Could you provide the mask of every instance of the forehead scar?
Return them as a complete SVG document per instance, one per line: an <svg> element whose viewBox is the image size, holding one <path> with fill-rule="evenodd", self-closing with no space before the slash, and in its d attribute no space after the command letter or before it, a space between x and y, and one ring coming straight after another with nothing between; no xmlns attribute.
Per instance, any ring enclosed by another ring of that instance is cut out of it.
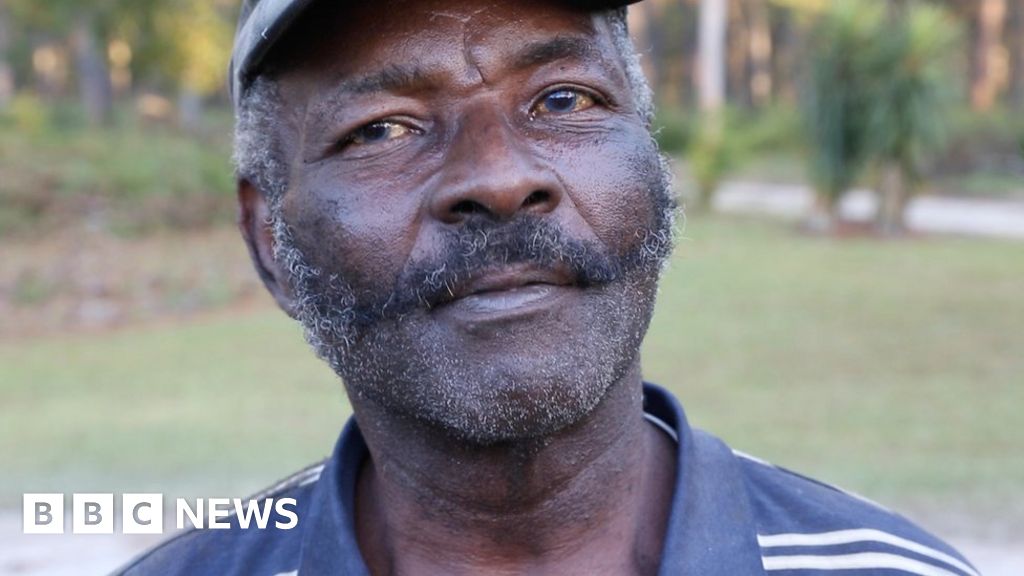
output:
<svg viewBox="0 0 1024 576"><path fill-rule="evenodd" d="M433 22L438 19L446 18L447 19L451 19L464 24L469 22L477 15L486 10L482 8L474 11L469 14L461 14L443 11L431 11L429 14L428 21Z"/></svg>

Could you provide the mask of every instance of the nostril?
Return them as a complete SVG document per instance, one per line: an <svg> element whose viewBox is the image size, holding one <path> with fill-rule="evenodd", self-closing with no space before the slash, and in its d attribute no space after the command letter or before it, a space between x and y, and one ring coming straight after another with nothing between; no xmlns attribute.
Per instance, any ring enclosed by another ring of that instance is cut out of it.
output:
<svg viewBox="0 0 1024 576"><path fill-rule="evenodd" d="M543 191L533 191L524 201L522 207L530 207L538 204L542 204L548 202L550 198L550 193Z"/></svg>
<svg viewBox="0 0 1024 576"><path fill-rule="evenodd" d="M467 215L481 213L486 211L484 207L477 202L470 200L462 200L455 204L451 209L452 213Z"/></svg>

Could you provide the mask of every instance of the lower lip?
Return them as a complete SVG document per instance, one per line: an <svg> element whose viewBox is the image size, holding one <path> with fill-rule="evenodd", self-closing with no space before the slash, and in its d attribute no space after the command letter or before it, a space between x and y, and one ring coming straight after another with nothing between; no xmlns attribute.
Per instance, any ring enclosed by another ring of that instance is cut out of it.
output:
<svg viewBox="0 0 1024 576"><path fill-rule="evenodd" d="M471 317L475 320L502 319L530 314L552 308L574 291L571 287L547 284L533 284L506 290L477 293L451 302L442 308L448 312L461 316Z"/></svg>

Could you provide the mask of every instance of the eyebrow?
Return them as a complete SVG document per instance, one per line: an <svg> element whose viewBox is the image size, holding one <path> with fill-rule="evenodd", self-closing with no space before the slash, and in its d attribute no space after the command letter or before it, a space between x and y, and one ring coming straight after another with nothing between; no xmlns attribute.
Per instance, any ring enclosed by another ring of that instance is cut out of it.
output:
<svg viewBox="0 0 1024 576"><path fill-rule="evenodd" d="M332 100L343 99L348 96L392 92L396 93L409 92L432 85L431 74L420 65L391 64L384 68L365 75L341 80L334 92ZM526 44L511 56L509 69L521 70L567 59L583 60L601 58L601 52L589 38L565 35Z"/></svg>
<svg viewBox="0 0 1024 576"><path fill-rule="evenodd" d="M588 38L576 36L557 36L557 37L528 44L516 52L512 58L512 69L522 69L550 63L560 60L572 59L581 60L600 58L600 51L594 43Z"/></svg>
<svg viewBox="0 0 1024 576"><path fill-rule="evenodd" d="M359 77L342 80L336 91L340 94L355 95L370 94L382 92L398 92L407 90L412 87L427 83L427 74L419 67L396 64L392 64L385 68Z"/></svg>

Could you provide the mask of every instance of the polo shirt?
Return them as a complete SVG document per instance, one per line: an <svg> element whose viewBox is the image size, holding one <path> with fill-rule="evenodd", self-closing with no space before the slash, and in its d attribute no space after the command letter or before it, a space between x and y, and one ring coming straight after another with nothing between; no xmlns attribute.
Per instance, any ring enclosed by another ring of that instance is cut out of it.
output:
<svg viewBox="0 0 1024 576"><path fill-rule="evenodd" d="M976 570L954 549L904 518L863 498L735 451L713 436L689 426L680 404L669 392L654 385L644 384L644 417L674 439L677 449L677 474L659 574L663 576L807 576L815 574L834 576L979 576ZM180 534L143 555L116 573L121 575L258 576L360 576L369 575L357 545L354 522L356 480L361 465L370 454L354 419L349 419L331 456L324 462L306 469L253 498L294 498L298 523L291 531L273 528L273 521L289 522L289 518L272 515L267 529L240 529L238 517L232 517L230 529L194 529Z"/></svg>

